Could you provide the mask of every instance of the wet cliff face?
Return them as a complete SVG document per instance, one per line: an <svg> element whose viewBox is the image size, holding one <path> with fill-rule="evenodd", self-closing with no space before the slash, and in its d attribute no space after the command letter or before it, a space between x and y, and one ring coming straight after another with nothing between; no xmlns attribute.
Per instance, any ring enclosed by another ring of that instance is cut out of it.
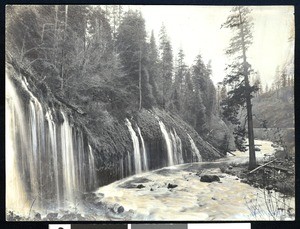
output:
<svg viewBox="0 0 300 229"><path fill-rule="evenodd" d="M82 194L114 181L128 176L146 171L177 164L216 159L220 156L188 125L178 117L161 110L155 109L150 111L142 110L124 119L117 119L108 113L103 117L90 121L88 116L79 112L53 96L47 87L25 78L16 78L13 71L8 71L6 78L7 85L6 90L6 105L7 109L6 126L7 135L6 142L6 165L7 179L6 183L7 193L7 208L15 210L18 206L26 211L33 202L40 208L62 208L76 205Z"/></svg>

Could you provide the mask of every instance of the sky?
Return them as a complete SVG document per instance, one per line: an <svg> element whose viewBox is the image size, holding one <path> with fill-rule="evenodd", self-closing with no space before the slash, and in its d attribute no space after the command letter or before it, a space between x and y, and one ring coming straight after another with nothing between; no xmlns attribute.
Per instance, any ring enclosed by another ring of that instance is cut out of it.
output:
<svg viewBox="0 0 300 229"><path fill-rule="evenodd" d="M181 47L185 53L187 65L191 65L198 54L201 54L205 63L211 60L212 68L212 80L216 84L224 79L226 63L228 63L228 59L225 54L225 50L228 46L228 42L232 34L230 30L225 28L221 28L221 24L225 22L227 17L230 13L231 6L164 6L147 5L143 6L130 6L131 9L140 9L146 22L146 29L149 35L153 29L158 43L158 35L162 24L165 25L173 47L173 51L174 57ZM294 8L291 6L252 6L252 14L254 26L253 33L253 43L248 52L248 60L254 69L259 72L263 86L267 83L269 87L273 81L277 66L284 65L288 59L294 58L294 44L287 41L293 32L294 22Z"/></svg>

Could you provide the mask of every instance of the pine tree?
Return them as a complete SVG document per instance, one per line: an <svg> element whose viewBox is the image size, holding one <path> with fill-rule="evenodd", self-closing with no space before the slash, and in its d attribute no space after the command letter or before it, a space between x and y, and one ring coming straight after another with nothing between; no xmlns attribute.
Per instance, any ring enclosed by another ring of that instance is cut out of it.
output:
<svg viewBox="0 0 300 229"><path fill-rule="evenodd" d="M251 95L255 88L250 86L249 81L249 77L252 70L250 65L247 60L247 51L252 42L252 31L253 23L251 22L250 11L249 7L240 6L232 7L231 13L228 17L226 22L222 26L229 29L233 32L233 36L230 41L230 44L226 52L229 57L233 57L232 63L228 65L227 69L228 73L224 80L224 85L230 85L230 90L223 106L225 118L226 117L237 125L239 123L236 116L240 107L246 105L247 111L248 136L249 146L249 169L252 169L256 167L256 160L254 142L252 112ZM242 129L239 125L239 129Z"/></svg>
<svg viewBox="0 0 300 229"><path fill-rule="evenodd" d="M181 105L182 101L181 100L183 93L183 88L185 77L185 75L187 71L187 66L184 61L184 54L182 49L180 49L177 56L175 71L175 79L173 84L172 91L171 104L173 104L173 106L172 108L179 112L181 111Z"/></svg>
<svg viewBox="0 0 300 229"><path fill-rule="evenodd" d="M150 76L147 67L147 47L146 38L145 21L141 14L141 12L129 10L125 15L119 27L118 32L116 43L119 54L120 52L120 57L124 72L126 76L123 80L123 85L126 86L132 95L131 101L140 109L143 107L147 106L147 109L151 107L153 103L152 88L150 87L149 80Z"/></svg>
<svg viewBox="0 0 300 229"><path fill-rule="evenodd" d="M257 73L255 79L253 83L253 86L255 86L257 91L256 92L257 97L258 95L262 94L262 87L261 82L260 75L261 74Z"/></svg>
<svg viewBox="0 0 300 229"><path fill-rule="evenodd" d="M160 55L160 76L162 80L162 84L160 89L162 92L162 99L163 97L162 106L167 109L167 101L169 101L170 97L173 73L173 58L172 47L169 39L167 35L166 29L164 25L162 25L160 32L160 43L159 47Z"/></svg>
<svg viewBox="0 0 300 229"><path fill-rule="evenodd" d="M206 121L208 122L210 121L212 116L216 109L216 90L212 81L210 77L212 71L211 70L210 63L206 65L204 63L202 59L201 55L198 55L195 60L195 64L193 66L193 76L196 81L195 80L196 91L199 90L201 94L202 101L206 111L205 110Z"/></svg>
<svg viewBox="0 0 300 229"><path fill-rule="evenodd" d="M285 70L283 70L281 74L281 85L282 87L286 87L287 85L287 80L288 82L287 77L287 75Z"/></svg>
<svg viewBox="0 0 300 229"><path fill-rule="evenodd" d="M265 93L268 93L269 92L269 88L267 83L265 87Z"/></svg>
<svg viewBox="0 0 300 229"><path fill-rule="evenodd" d="M220 95L222 100L225 100L227 96L227 90L225 85L223 85L221 89Z"/></svg>
<svg viewBox="0 0 300 229"><path fill-rule="evenodd" d="M194 111L196 115L194 126L196 130L199 134L204 134L207 130L207 126L206 107L204 106L203 95L207 88L207 81L204 79L207 77L206 72L206 67L204 63L203 62L201 55L198 55L195 60L195 63L192 68L192 73L194 84L194 98L193 98L196 104L195 105L195 109Z"/></svg>
<svg viewBox="0 0 300 229"><path fill-rule="evenodd" d="M154 100L155 103L162 104L162 95L159 90L159 86L161 83L159 76L159 69L158 71L159 66L159 62L158 51L154 34L153 30L152 29L150 40L150 42L148 46L148 52L147 50L148 56L148 64L149 78L149 82L152 87L153 94Z"/></svg>

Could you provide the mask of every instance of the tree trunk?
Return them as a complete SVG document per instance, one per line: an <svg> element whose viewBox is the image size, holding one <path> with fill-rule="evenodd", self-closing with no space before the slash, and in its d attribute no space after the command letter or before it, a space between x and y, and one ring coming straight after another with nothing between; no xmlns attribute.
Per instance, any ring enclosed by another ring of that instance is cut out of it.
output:
<svg viewBox="0 0 300 229"><path fill-rule="evenodd" d="M57 45L58 47L57 43L58 45L58 7L59 6L55 5L55 18L54 33L54 47L55 51L54 56L54 64L56 68L57 66L57 60L58 50Z"/></svg>
<svg viewBox="0 0 300 229"><path fill-rule="evenodd" d="M247 62L246 55L246 51L244 37L244 33L243 24L241 16L241 12L239 12L239 14L241 29L242 46L243 52L243 64L245 81L246 93L246 106L247 110L248 130L249 151L249 170L255 169L256 165L256 159L254 141L253 123L252 110L251 97L249 79L249 72L248 70L249 66Z"/></svg>
<svg viewBox="0 0 300 229"><path fill-rule="evenodd" d="M249 150L249 169L251 169L251 170L256 167L256 159L254 141L253 123L252 114L252 106L251 102L250 93L248 93L246 101L247 105L248 126L248 132ZM247 88L249 88L248 86Z"/></svg>
<svg viewBox="0 0 300 229"><path fill-rule="evenodd" d="M64 53L66 33L67 26L68 10L68 5L66 5L65 8L65 18L64 27L63 42L62 51L61 68L61 92L63 92L64 86L64 82L65 84L64 79Z"/></svg>
<svg viewBox="0 0 300 229"><path fill-rule="evenodd" d="M140 44L139 57L139 110L141 110L142 106L142 91L141 84L142 86L141 82L142 78L141 69L142 71L141 63L142 55L141 46Z"/></svg>
<svg viewBox="0 0 300 229"><path fill-rule="evenodd" d="M162 62L163 65L162 68L163 73L162 71L162 105L164 109L166 108L165 105L165 97L166 93L165 91L166 85L165 87L166 83L165 70L164 59Z"/></svg>

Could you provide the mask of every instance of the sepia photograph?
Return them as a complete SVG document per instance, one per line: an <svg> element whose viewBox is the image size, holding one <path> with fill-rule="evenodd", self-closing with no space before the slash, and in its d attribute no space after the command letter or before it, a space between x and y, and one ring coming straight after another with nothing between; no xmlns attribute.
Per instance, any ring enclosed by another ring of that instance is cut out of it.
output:
<svg viewBox="0 0 300 229"><path fill-rule="evenodd" d="M148 5L6 5L5 12L5 215L7 221L119 221L123 222L142 221L291 221L295 220L295 142L294 75L295 29L294 6L278 6Z"/></svg>

